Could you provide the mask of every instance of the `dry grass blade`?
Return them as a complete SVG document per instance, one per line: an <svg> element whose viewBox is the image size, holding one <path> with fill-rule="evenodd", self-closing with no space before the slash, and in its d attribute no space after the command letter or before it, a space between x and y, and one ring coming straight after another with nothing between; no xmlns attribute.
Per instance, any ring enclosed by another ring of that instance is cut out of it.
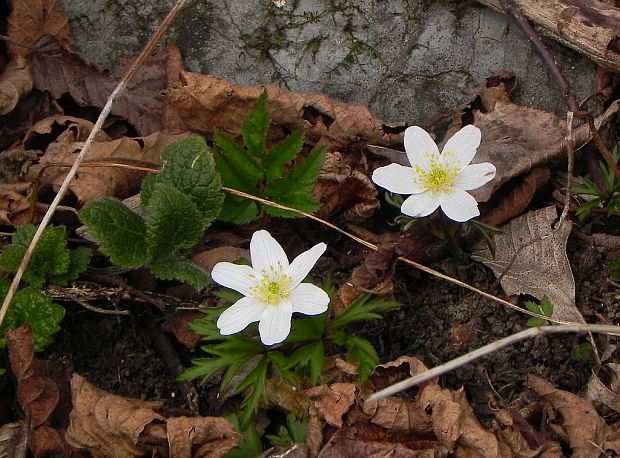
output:
<svg viewBox="0 0 620 458"><path fill-rule="evenodd" d="M67 191L71 181L75 176L79 167L89 150L97 134L101 129L117 98L125 89L128 83L135 75L140 67L148 57L172 22L189 0L178 0L174 6L160 24L147 43L141 53L110 95L98 118L96 123L76 159L44 217L37 229L11 284L0 310L0 325L2 324L14 295L18 287L22 277L43 232L49 223L53 214Z"/></svg>

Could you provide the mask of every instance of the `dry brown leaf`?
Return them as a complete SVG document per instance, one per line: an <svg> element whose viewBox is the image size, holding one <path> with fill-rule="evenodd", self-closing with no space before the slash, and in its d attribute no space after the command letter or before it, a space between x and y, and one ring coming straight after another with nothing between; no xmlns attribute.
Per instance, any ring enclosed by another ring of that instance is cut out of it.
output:
<svg viewBox="0 0 620 458"><path fill-rule="evenodd" d="M6 423L0 427L0 457L5 458L25 458L28 450L27 443L28 441L27 426L21 422L15 422L13 423Z"/></svg>
<svg viewBox="0 0 620 458"><path fill-rule="evenodd" d="M361 264L352 271L350 284L357 289L362 292L370 293L378 295L384 295L391 294L393 290L393 277L396 255L395 253L396 243L378 245L377 251L370 251Z"/></svg>
<svg viewBox="0 0 620 458"><path fill-rule="evenodd" d="M371 417L370 421L374 424L392 431L405 431L413 434L428 433L433 431L433 424L431 418L419 404L402 398L392 397L379 400L375 403L365 404L363 408L364 413Z"/></svg>
<svg viewBox="0 0 620 458"><path fill-rule="evenodd" d="M20 224L16 224L15 218L20 214L24 214L24 212L28 212L30 208L30 204L26 195L27 191L20 193L8 188L6 185L0 185L0 224L17 227Z"/></svg>
<svg viewBox="0 0 620 458"><path fill-rule="evenodd" d="M65 441L64 437L65 431L62 429L57 429L44 425L35 429L32 433L29 443L30 447L34 454L35 458L40 458L52 456L59 457L63 457L80 456L77 450L72 447Z"/></svg>
<svg viewBox="0 0 620 458"><path fill-rule="evenodd" d="M69 22L57 0L9 0L9 7L11 12L7 20L7 35L17 43L33 46L42 35L50 35L66 45L70 44L71 40ZM9 42L8 46L10 54L26 55L32 51L28 48Z"/></svg>
<svg viewBox="0 0 620 458"><path fill-rule="evenodd" d="M81 376L75 373L71 383L72 387L73 409L70 415L71 422L65 436L68 443L77 448L87 450L96 458L122 458L149 455L165 446L169 446L170 456L181 457L221 457L240 442L241 437L225 419L208 417L176 418L166 418L157 412L162 406L164 402L144 401L112 395L91 385Z"/></svg>
<svg viewBox="0 0 620 458"><path fill-rule="evenodd" d="M12 111L15 107L20 99L32 91L33 85L32 75L28 66L25 60L21 55L16 55L6 66L2 75L0 75L0 116L4 115Z"/></svg>
<svg viewBox="0 0 620 458"><path fill-rule="evenodd" d="M79 106L90 106L101 108L105 105L107 98L117 84L117 81L97 66L87 61L80 55L70 51L49 37L44 37L39 44L40 48L28 55L27 59L33 74L35 88L50 92L54 98L59 98L65 93L69 94ZM128 120L135 128L139 135L145 136L161 131L161 120L164 107L161 93L168 85L166 70L168 58L175 59L174 48L166 47L154 54L141 68L137 76L137 83L130 84L114 105L112 113Z"/></svg>
<svg viewBox="0 0 620 458"><path fill-rule="evenodd" d="M427 368L418 358L407 356L401 356L395 360L377 366L369 379L374 393L388 386L399 382L407 378L414 376L427 370Z"/></svg>
<svg viewBox="0 0 620 458"><path fill-rule="evenodd" d="M358 170L352 162L353 158L357 159L353 154L343 155L340 151L327 152L325 162L312 194L321 202L321 206L316 216L320 218L327 218L344 210L343 216L346 221L354 223L359 223L369 218L380 206L377 197L378 193L376 188L366 173L362 170ZM359 164L358 160L354 161Z"/></svg>
<svg viewBox="0 0 620 458"><path fill-rule="evenodd" d="M530 212L501 227L502 233L495 235L495 256L486 245L474 254L473 258L482 262L493 270L496 276L503 275L501 285L507 295L522 294L529 294L541 300L546 295L554 306L552 315L554 319L571 322L585 322L575 303L575 283L566 252L566 243L573 224L565 220L556 232L552 226L557 218L555 206L551 206Z"/></svg>
<svg viewBox="0 0 620 458"><path fill-rule="evenodd" d="M249 250L231 246L223 246L200 252L192 257L192 261L204 269L205 271L210 273L217 262L234 262L242 259L250 261Z"/></svg>
<svg viewBox="0 0 620 458"><path fill-rule="evenodd" d="M571 393L557 389L551 384L540 378L530 374L527 383L534 391L545 399L560 416L557 424L565 430L573 452L572 458L582 458L599 456L599 450L595 444L602 444L610 435L609 428L590 403Z"/></svg>
<svg viewBox="0 0 620 458"><path fill-rule="evenodd" d="M391 145L402 141L402 135L389 133L383 130L383 124L371 114L367 107L342 103L334 100L322 94L300 94L287 91L273 85L265 86L269 94L268 111L274 125L284 127L290 131L303 130L309 143L333 147L358 146L370 143L382 145ZM224 131L232 135L238 135L242 124L250 108L263 90L261 86L239 86L217 77L182 71L179 84L168 91L165 126L187 126L182 130L190 130L202 132Z"/></svg>
<svg viewBox="0 0 620 458"><path fill-rule="evenodd" d="M166 317L161 325L161 330L171 334L188 349L196 348L200 343L202 337L189 328L189 324L194 320L203 316L204 315L200 311L182 310L174 312Z"/></svg>
<svg viewBox="0 0 620 458"><path fill-rule="evenodd" d="M168 144L179 139L181 135L171 136L158 133L141 138L124 137L110 141L97 141L92 144L88 158L83 164L69 188L81 204L103 196L113 196L122 198L135 194L138 190L146 172L124 167L115 167L114 164L145 166L155 169L160 162L160 153ZM41 187L49 185L57 189L63 181L69 168L73 163L83 144L81 137L86 133L79 124L75 129L69 127L63 132L49 145L37 164L30 167L26 179L33 180L38 179Z"/></svg>
<svg viewBox="0 0 620 458"><path fill-rule="evenodd" d="M430 410L435 435L440 442L451 451L458 447L457 456L488 458L501 457L500 450L500 445L494 434L486 430L480 425L467 401L463 390L453 391L442 389L436 382L422 387L418 397L420 406L425 411Z"/></svg>
<svg viewBox="0 0 620 458"><path fill-rule="evenodd" d="M335 383L328 386L324 385L313 387L305 391L306 395L314 402L314 406L320 418L324 419L328 424L340 428L343 424L342 417L351 407L355 402L357 389L354 384L346 383Z"/></svg>
<svg viewBox="0 0 620 458"><path fill-rule="evenodd" d="M545 184L550 179L550 172L548 168L544 167L537 167L532 170L515 184L515 187L506 193L497 193L502 195L497 203L494 201L497 194L494 196L493 200L488 203L490 210L484 213L482 217L483 222L492 226L498 226L518 216L527 209L537 190Z"/></svg>
<svg viewBox="0 0 620 458"><path fill-rule="evenodd" d="M608 363L599 368L597 372L604 371L609 371L609 380L608 385L603 382L596 372L592 372L586 388L585 399L589 401L595 401L600 403L617 412L620 412L620 364L612 363Z"/></svg>
<svg viewBox="0 0 620 458"><path fill-rule="evenodd" d="M17 399L22 409L29 414L32 427L38 427L47 421L56 407L60 398L59 388L55 381L43 375L47 372L46 362L34 358L34 341L32 331L29 326L23 326L6 333L6 340L9 351L9 361L18 385L17 392Z"/></svg>

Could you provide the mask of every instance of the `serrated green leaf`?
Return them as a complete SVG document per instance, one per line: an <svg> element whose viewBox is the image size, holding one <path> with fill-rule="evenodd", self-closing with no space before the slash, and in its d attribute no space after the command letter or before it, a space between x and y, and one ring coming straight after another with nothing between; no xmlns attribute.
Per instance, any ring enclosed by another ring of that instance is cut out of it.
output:
<svg viewBox="0 0 620 458"><path fill-rule="evenodd" d="M309 195L305 194L302 192L292 192L285 196L275 197L271 199L283 205L312 214L315 211L320 207L320 203L315 199ZM266 205L261 205L265 212L273 216L288 218L297 218L301 216L298 213Z"/></svg>
<svg viewBox="0 0 620 458"><path fill-rule="evenodd" d="M291 331L286 340L287 343L292 343L309 341L313 341L321 338L323 335L325 327L325 322L327 314L324 313L319 315L301 319L296 319L292 321Z"/></svg>
<svg viewBox="0 0 620 458"><path fill-rule="evenodd" d="M553 313L553 305L547 296L544 296L542 300L538 303L531 301L526 301L524 305L525 305L528 310L535 313L549 317L551 317ZM526 323L526 326L531 327L543 326L549 323L547 321L537 317L530 317Z"/></svg>
<svg viewBox="0 0 620 458"><path fill-rule="evenodd" d="M266 89L257 99L255 103L250 110L247 118L241 129L245 144L249 151L257 158L262 158L265 153L265 143L269 127L271 122L267 110L267 99L268 95Z"/></svg>
<svg viewBox="0 0 620 458"><path fill-rule="evenodd" d="M158 183L155 187L146 209L147 243L148 252L153 264L161 264L160 259L165 258L176 258L180 254L184 254L199 241L205 227L201 220L201 214L191 198L173 186L163 183Z"/></svg>
<svg viewBox="0 0 620 458"><path fill-rule="evenodd" d="M263 162L263 167L265 171L266 181L269 182L282 177L284 173L284 166L289 162L300 152L304 142L304 135L303 131L297 131L288 136L271 149L266 156Z"/></svg>
<svg viewBox="0 0 620 458"><path fill-rule="evenodd" d="M310 369L310 380L312 385L317 385L323 370L325 357L325 350L323 340L319 340L303 346L297 349L289 358L289 363L287 368L293 368L307 365Z"/></svg>
<svg viewBox="0 0 620 458"><path fill-rule="evenodd" d="M193 380L197 378L202 378L203 380L207 380L217 372L227 367L228 362L220 358L197 358L191 361L194 366L183 371L177 378L178 381L184 381Z"/></svg>
<svg viewBox="0 0 620 458"><path fill-rule="evenodd" d="M258 216L259 211L257 205L254 201L236 196L227 195L224 202L222 209L218 218L219 220L229 222L238 225L242 225L248 223Z"/></svg>
<svg viewBox="0 0 620 458"><path fill-rule="evenodd" d="M238 386L238 393L247 389L249 392L242 401L241 406L242 411L240 416L243 426L249 423L253 416L258 410L259 405L266 400L266 385L267 371L269 366L269 362L267 358L263 357L254 368Z"/></svg>
<svg viewBox="0 0 620 458"><path fill-rule="evenodd" d="M66 241L65 228L61 226L49 226L44 231L23 276L24 281L35 288L42 288L44 284L49 283L52 277L66 273L68 269L70 256ZM0 266L14 272L17 270L37 228L32 225L26 225L18 228L12 238L11 244L4 249L0 258Z"/></svg>
<svg viewBox="0 0 620 458"><path fill-rule="evenodd" d="M243 435L243 441L225 455L225 458L239 458L258 457L263 451L263 447L261 439L256 429L255 423L251 422L244 428L241 425L241 421L238 414L231 414L226 417L231 424Z"/></svg>
<svg viewBox="0 0 620 458"><path fill-rule="evenodd" d="M347 325L357 321L368 320L374 320L383 318L376 312L385 312L397 309L401 306L398 302L379 297L373 297L368 294L364 294L352 303L339 315L334 318L330 324L330 328L335 331L341 329Z"/></svg>
<svg viewBox="0 0 620 458"><path fill-rule="evenodd" d="M176 280L187 283L193 287L199 292L209 283L209 275L200 267L187 258L175 257L166 258L164 257L152 262L149 266L156 277L165 280Z"/></svg>
<svg viewBox="0 0 620 458"><path fill-rule="evenodd" d="M279 427L278 435L265 435L266 439L274 446L280 446L285 447L297 443L303 443L306 441L308 426L309 426L310 418L301 419L297 419L294 414L288 412L286 419L286 428L283 424Z"/></svg>
<svg viewBox="0 0 620 458"><path fill-rule="evenodd" d="M267 355L273 366L279 373L282 380L289 384L293 386L299 386L299 380L297 376L289 369L289 358L279 352L275 351L269 351Z"/></svg>
<svg viewBox="0 0 620 458"><path fill-rule="evenodd" d="M64 308L53 302L51 298L32 288L28 288L17 291L15 295L6 316L0 331L0 349L6 345L5 336L8 331L27 324L31 327L34 335L35 351L43 351L47 346L53 342L54 336L60 329L60 323L64 317L65 312ZM0 291L1 296L4 300L8 288L8 284L4 284Z"/></svg>
<svg viewBox="0 0 620 458"><path fill-rule="evenodd" d="M126 268L136 268L145 264L148 259L148 254L146 240L146 226L142 218L116 199L105 197L89 203L79 212L79 217L82 222L87 225L89 233L97 240L103 253L110 257L111 262Z"/></svg>
<svg viewBox="0 0 620 458"><path fill-rule="evenodd" d="M215 132L215 143L220 150L216 155L216 161L219 171L220 161L227 162L229 169L234 170L238 177L243 183L256 185L263 176L263 172L254 159L248 152L237 144L233 138L221 132Z"/></svg>
<svg viewBox="0 0 620 458"><path fill-rule="evenodd" d="M78 278L79 274L86 270L90 262L92 255L92 253L90 249L82 247L70 250L69 266L67 270L64 274L53 276L50 280L51 283L58 285L63 286Z"/></svg>
<svg viewBox="0 0 620 458"><path fill-rule="evenodd" d="M196 136L192 136L170 144L162 151L161 156L164 164L159 174L149 176L143 182L141 194L141 206L146 209L158 184L162 183L172 186L192 200L202 215L206 227L219 215L224 197L221 187L221 180L213 158L203 138Z"/></svg>
<svg viewBox="0 0 620 458"><path fill-rule="evenodd" d="M340 345L347 347L347 352L346 356L348 361L354 361L358 363L358 367L357 369L360 382L364 383L372 373L378 364L379 360L378 354L370 342L358 336L352 335L342 332L338 337L334 338L334 342Z"/></svg>

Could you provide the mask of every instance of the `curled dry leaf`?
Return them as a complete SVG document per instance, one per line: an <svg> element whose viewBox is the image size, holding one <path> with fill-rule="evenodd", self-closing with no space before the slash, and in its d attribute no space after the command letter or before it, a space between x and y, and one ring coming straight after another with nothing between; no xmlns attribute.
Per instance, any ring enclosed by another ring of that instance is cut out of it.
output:
<svg viewBox="0 0 620 458"><path fill-rule="evenodd" d="M40 360L34 357L34 343L32 331L29 326L23 326L6 333L6 340L9 351L9 360L12 371L17 381L17 399L22 409L29 413L32 427L37 427L43 424L50 418L60 399L60 389L54 380L46 376L50 368L46 361Z"/></svg>
<svg viewBox="0 0 620 458"><path fill-rule="evenodd" d="M132 168L132 166L152 168L156 168L160 162L160 154L164 147L183 136L171 136L157 133L147 137L139 138L123 137L119 139L108 141L102 135L101 140L93 142L88 158L83 164L69 188L81 204L103 196L126 197L136 193L146 172ZM73 125L70 118L60 117L53 120L54 125L64 124L66 129L49 145L37 164L30 167L26 179L39 181L41 187L50 185L56 188L60 186L69 168L73 163L83 144L82 137L88 134L87 128L91 126L82 121ZM32 129L39 134L50 124L50 120L44 120ZM29 143L32 143L32 135L28 135Z"/></svg>
<svg viewBox="0 0 620 458"><path fill-rule="evenodd" d="M42 35L51 35L64 44L69 45L71 41L69 22L63 11L60 3L56 0L9 0L9 7L11 12L7 20L7 34L15 43L8 44L10 54L26 55L31 52L29 48L17 45L22 44L33 46Z"/></svg>
<svg viewBox="0 0 620 458"><path fill-rule="evenodd" d="M194 320L203 316L202 312L189 310L180 310L174 312L166 317L161 325L161 330L171 334L183 345L189 349L195 348L200 344L201 338L200 336L189 328L189 324Z"/></svg>
<svg viewBox="0 0 620 458"><path fill-rule="evenodd" d="M610 429L589 402L571 393L557 389L551 384L540 378L533 375L529 375L527 383L536 393L544 398L558 415L552 426L558 426L553 429L557 432L561 430L565 433L573 452L571 457L582 458L599 456L600 452L596 444L603 445L604 441L608 439L611 433Z"/></svg>
<svg viewBox="0 0 620 458"><path fill-rule="evenodd" d="M311 388L305 391L306 395L314 402L314 406L320 418L324 419L326 423L339 428L343 426L342 416L355 404L357 388L354 384L346 383L335 383L330 385L322 385Z"/></svg>
<svg viewBox="0 0 620 458"><path fill-rule="evenodd" d="M85 449L95 457L118 458L149 455L167 446L171 456L183 458L198 457L221 457L240 442L240 436L225 419L208 417L176 418L166 418L157 412L164 404L161 402L144 401L112 395L91 385L81 376L74 374L71 384L72 388L73 409L70 415L71 422L65 436L69 444L80 449Z"/></svg>
<svg viewBox="0 0 620 458"><path fill-rule="evenodd" d="M38 90L50 92L54 98L58 99L65 93L70 95L78 105L83 107L92 106L100 109L104 106L109 95L117 85L117 81L99 67L85 60L81 55L68 50L50 37L44 37L37 43L38 49L34 52L30 53L27 58L34 77L34 85ZM125 92L121 94L112 109L112 113L128 120L135 128L139 135L149 135L161 130L161 119L164 107L161 92L167 88L166 60L176 58L172 48L164 48L152 56L139 71L137 84L129 85Z"/></svg>
<svg viewBox="0 0 620 458"><path fill-rule="evenodd" d="M273 123L290 131L303 130L309 143L337 148L372 143L383 145L390 145L403 140L401 135L391 134L383 130L384 126L365 106L345 104L334 100L322 94L300 94L287 91L273 85L264 86L269 95L268 110ZM178 126L185 124L184 129L202 132L224 131L232 135L239 135L241 125L250 108L263 90L263 87L235 85L221 78L182 71L179 84L168 91L165 125Z"/></svg>
<svg viewBox="0 0 620 458"><path fill-rule="evenodd" d="M4 115L12 111L15 107L20 99L32 91L33 85L32 75L25 60L22 56L18 55L11 60L5 68L3 73L0 77L0 116Z"/></svg>
<svg viewBox="0 0 620 458"><path fill-rule="evenodd" d="M25 458L28 450L27 445L28 440L27 427L23 422L16 422L12 423L6 423L0 427L0 457Z"/></svg>
<svg viewBox="0 0 620 458"><path fill-rule="evenodd" d="M378 391L388 386L399 382L407 378L414 376L427 370L427 368L418 358L407 356L402 356L397 359L377 366L370 378L370 383L372 386L373 391Z"/></svg>
<svg viewBox="0 0 620 458"><path fill-rule="evenodd" d="M502 233L494 235L494 240L496 248L494 256L486 244L472 256L491 268L497 277L502 276L501 285L507 295L520 294L529 294L541 300L546 295L554 306L552 318L569 322L585 322L575 303L575 283L566 252L566 243L573 224L564 220L557 231L552 228L558 215L554 205L542 209L529 212L501 227Z"/></svg>
<svg viewBox="0 0 620 458"><path fill-rule="evenodd" d="M312 193L321 203L321 207L315 216L326 218L344 210L343 216L346 221L354 223L359 223L369 218L380 207L377 197L378 193L376 188L370 179L363 170L358 170L352 162L353 155L345 155L337 151L327 153L325 161L318 180Z"/></svg>
<svg viewBox="0 0 620 458"><path fill-rule="evenodd" d="M377 251L370 251L362 263L352 271L350 284L360 291L380 295L392 294L393 288L393 277L396 255L395 253L396 243L378 245Z"/></svg>
<svg viewBox="0 0 620 458"><path fill-rule="evenodd" d="M596 401L617 412L620 412L620 364L614 363L609 363L604 365L597 372L592 372L586 388L585 398L589 401ZM599 376L600 371L607 371L609 375L608 385L604 383Z"/></svg>

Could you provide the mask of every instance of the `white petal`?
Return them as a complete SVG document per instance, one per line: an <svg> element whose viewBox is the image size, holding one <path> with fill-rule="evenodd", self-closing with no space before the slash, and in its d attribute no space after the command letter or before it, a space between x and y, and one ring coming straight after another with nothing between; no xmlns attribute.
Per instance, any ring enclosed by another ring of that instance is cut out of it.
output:
<svg viewBox="0 0 620 458"><path fill-rule="evenodd" d="M219 284L225 287L230 288L246 296L250 293L250 289L258 283L254 270L250 266L244 265L239 265L228 262L219 262L213 267L211 274L212 279Z"/></svg>
<svg viewBox="0 0 620 458"><path fill-rule="evenodd" d="M477 203L474 197L463 190L454 188L450 191L440 195L441 208L444 213L451 219L458 222L464 222L480 215Z"/></svg>
<svg viewBox="0 0 620 458"><path fill-rule="evenodd" d="M286 301L276 306L270 306L265 309L259 323L259 332L261 340L265 345L272 345L284 341L289 334L291 328L292 306L290 302Z"/></svg>
<svg viewBox="0 0 620 458"><path fill-rule="evenodd" d="M387 166L377 168L372 175L372 181L376 184L386 189L391 192L399 194L412 194L422 192L422 185L416 182L417 175L412 167L407 167L393 163Z"/></svg>
<svg viewBox="0 0 620 458"><path fill-rule="evenodd" d="M251 297L244 297L235 303L223 312L218 319L217 326L222 335L229 335L237 333L243 330L250 324L260 320L265 308L259 301Z"/></svg>
<svg viewBox="0 0 620 458"><path fill-rule="evenodd" d="M286 272L286 273L292 280L291 288L295 288L308 274L314 266L319 258L325 251L328 246L322 242L297 256L292 262Z"/></svg>
<svg viewBox="0 0 620 458"><path fill-rule="evenodd" d="M479 164L472 164L464 168L454 179L453 186L466 191L478 188L490 181L496 176L496 167L490 163L481 163Z"/></svg>
<svg viewBox="0 0 620 458"><path fill-rule="evenodd" d="M444 163L451 163L456 162L457 167L461 169L468 165L475 155L478 147L481 141L481 133L480 129L472 125L467 125L454 134L447 142L443 148L441 162Z"/></svg>
<svg viewBox="0 0 620 458"><path fill-rule="evenodd" d="M307 315L315 315L320 314L326 311L330 300L328 294L322 289L310 283L301 283L289 294L289 299L293 307L293 311Z"/></svg>
<svg viewBox="0 0 620 458"><path fill-rule="evenodd" d="M267 230L258 230L253 235L250 244L250 251L252 266L256 272L260 272L265 271L269 272L274 269L277 270L281 269L282 272L288 268L289 264L286 254L281 246L271 235Z"/></svg>
<svg viewBox="0 0 620 458"><path fill-rule="evenodd" d="M422 217L427 216L434 212L439 207L440 203L438 198L431 195L429 191L409 196L403 203L401 207L401 213L414 217Z"/></svg>
<svg viewBox="0 0 620 458"><path fill-rule="evenodd" d="M410 126L405 131L404 142L405 150L412 167L420 166L423 170L429 170L431 160L439 161L439 151L437 145L428 133L423 129L417 126Z"/></svg>

